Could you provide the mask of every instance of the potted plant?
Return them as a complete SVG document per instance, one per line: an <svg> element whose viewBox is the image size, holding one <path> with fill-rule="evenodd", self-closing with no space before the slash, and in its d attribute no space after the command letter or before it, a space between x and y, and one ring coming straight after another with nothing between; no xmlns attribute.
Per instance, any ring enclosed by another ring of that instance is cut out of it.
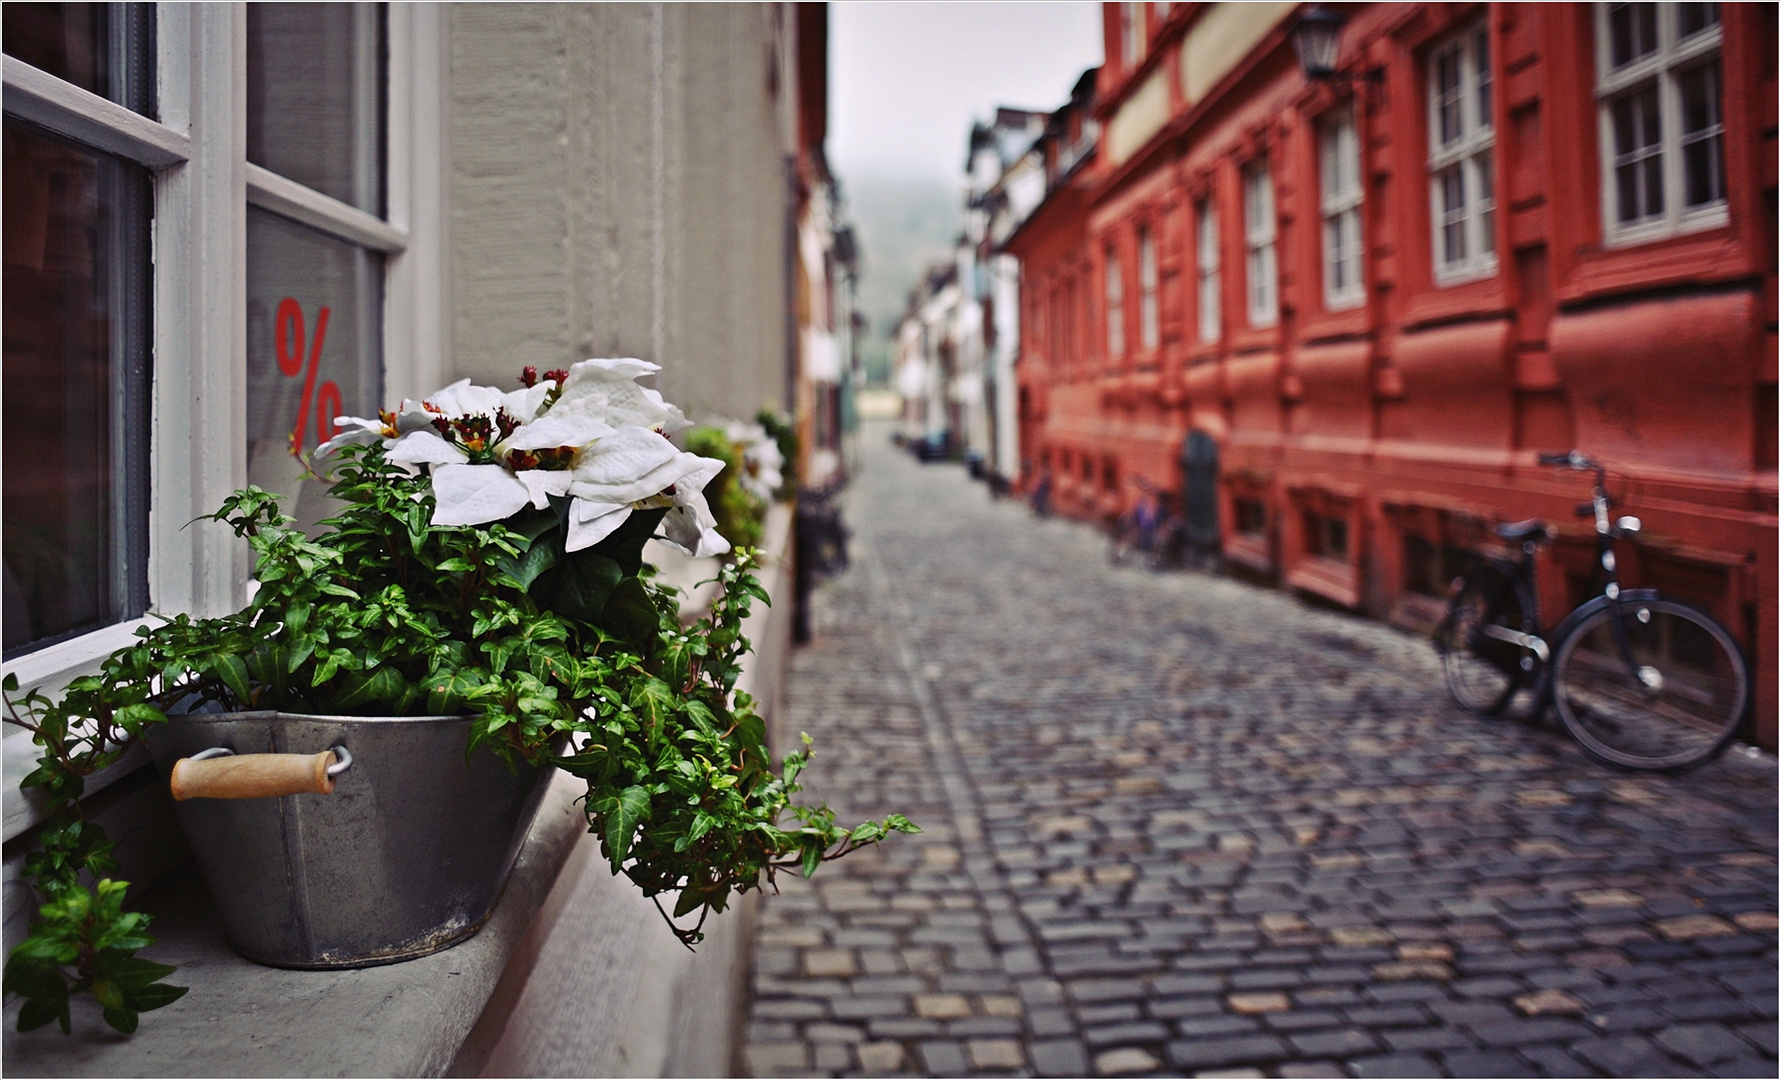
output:
<svg viewBox="0 0 1780 1080"><path fill-rule="evenodd" d="M729 551L701 492L723 463L678 449L666 437L685 425L679 410L635 381L657 367L637 360L590 360L540 377L530 368L513 392L459 383L373 419L340 418L341 434L317 450L313 468L332 477L342 509L312 538L294 529L271 494L252 488L234 494L215 514L254 548L257 590L242 611L215 619L169 618L105 660L99 674L75 680L57 702L8 682L8 708L44 751L22 786L42 788L57 806L25 871L45 900L29 936L7 956L5 990L23 995L21 1031L56 1021L68 1032L70 995L90 991L116 1029L133 1031L139 1013L171 1003L185 991L163 981L174 970L134 955L149 943L146 915L125 911L110 840L81 814L82 781L182 714L326 715L391 718L464 716L464 748L517 768L562 768L587 782L584 810L610 864L652 897L678 892L668 925L690 947L706 916L787 866L803 870L913 826L899 815L842 829L827 808L793 805L808 746L773 765L754 701L735 687L749 643L740 630L753 602L767 600L744 549L723 566L711 611L685 626L674 590L656 581L641 552L652 535L699 557Z"/></svg>

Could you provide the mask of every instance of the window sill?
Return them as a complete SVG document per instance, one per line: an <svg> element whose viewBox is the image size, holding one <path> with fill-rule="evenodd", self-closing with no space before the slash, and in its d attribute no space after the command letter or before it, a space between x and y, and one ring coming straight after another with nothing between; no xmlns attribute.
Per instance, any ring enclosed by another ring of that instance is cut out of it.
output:
<svg viewBox="0 0 1780 1080"><path fill-rule="evenodd" d="M1560 303L1570 305L1614 293L1675 284L1719 282L1746 279L1759 273L1758 266L1734 229L1724 227L1601 249L1582 255L1555 294Z"/></svg>
<svg viewBox="0 0 1780 1080"><path fill-rule="evenodd" d="M5 1008L4 1053L10 1073L47 1076L441 1075L449 1067L474 1026L587 825L574 800L586 792L582 782L563 772L552 782L492 915L477 935L443 952L398 964L355 970L299 971L270 968L241 958L228 945L205 887L195 874L175 876L149 894L143 908L156 917L149 957L181 967L172 982L190 984L190 993L170 1007L146 1014L137 1033L125 1039L104 1025L95 1002L83 996L73 1007L73 1036L65 1038L54 1024L28 1033L15 1032L18 999Z"/></svg>
<svg viewBox="0 0 1780 1080"><path fill-rule="evenodd" d="M1289 587L1311 593L1349 608L1357 608L1361 599L1356 572L1350 562L1317 556L1306 556L1287 573L1286 581Z"/></svg>

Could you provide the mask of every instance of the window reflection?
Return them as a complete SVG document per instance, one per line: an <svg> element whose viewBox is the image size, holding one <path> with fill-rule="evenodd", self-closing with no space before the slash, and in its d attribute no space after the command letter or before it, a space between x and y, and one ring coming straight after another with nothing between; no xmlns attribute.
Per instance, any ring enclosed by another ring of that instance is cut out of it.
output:
<svg viewBox="0 0 1780 1080"><path fill-rule="evenodd" d="M155 12L153 3L30 3L10 2L0 6L0 35L6 54L95 94L151 117L155 115L153 73Z"/></svg>
<svg viewBox="0 0 1780 1080"><path fill-rule="evenodd" d="M146 610L147 422L148 177L144 170L7 121L4 130L4 474L3 478L4 652L7 659Z"/></svg>
<svg viewBox="0 0 1780 1080"><path fill-rule="evenodd" d="M384 137L386 38L385 4L258 3L247 5L247 160L379 217L384 216Z"/></svg>
<svg viewBox="0 0 1780 1080"><path fill-rule="evenodd" d="M247 409L249 482L285 496L284 510L307 528L331 513L322 484L304 481L302 464L292 455L293 448L307 455L333 433L333 420L340 415L372 416L381 404L383 256L251 206L247 213Z"/></svg>

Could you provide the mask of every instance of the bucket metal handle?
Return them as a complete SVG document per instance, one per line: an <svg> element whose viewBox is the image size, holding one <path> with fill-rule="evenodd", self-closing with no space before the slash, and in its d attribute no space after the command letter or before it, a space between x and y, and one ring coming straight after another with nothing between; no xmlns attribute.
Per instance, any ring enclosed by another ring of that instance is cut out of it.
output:
<svg viewBox="0 0 1780 1080"><path fill-rule="evenodd" d="M225 748L212 748L176 761L170 774L170 790L176 802L197 798L250 799L305 793L332 794L335 778L352 766L352 755L340 744L331 749L315 754L255 754L237 755Z"/></svg>

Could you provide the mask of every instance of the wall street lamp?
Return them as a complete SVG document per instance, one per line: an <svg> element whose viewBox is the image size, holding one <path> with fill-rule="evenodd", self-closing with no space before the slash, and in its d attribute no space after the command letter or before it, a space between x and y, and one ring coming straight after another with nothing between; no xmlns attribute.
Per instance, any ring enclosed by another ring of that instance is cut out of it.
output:
<svg viewBox="0 0 1780 1080"><path fill-rule="evenodd" d="M1304 11L1300 16L1290 35L1301 71L1309 81L1327 81L1335 78L1340 33L1347 20L1338 13L1317 3Z"/></svg>
<svg viewBox="0 0 1780 1080"><path fill-rule="evenodd" d="M1337 71L1341 32L1347 21L1342 14L1320 4L1313 4L1302 12L1289 34L1302 73L1308 82L1346 88L1351 91L1362 85L1374 86L1382 94L1383 71L1375 69L1346 74Z"/></svg>

